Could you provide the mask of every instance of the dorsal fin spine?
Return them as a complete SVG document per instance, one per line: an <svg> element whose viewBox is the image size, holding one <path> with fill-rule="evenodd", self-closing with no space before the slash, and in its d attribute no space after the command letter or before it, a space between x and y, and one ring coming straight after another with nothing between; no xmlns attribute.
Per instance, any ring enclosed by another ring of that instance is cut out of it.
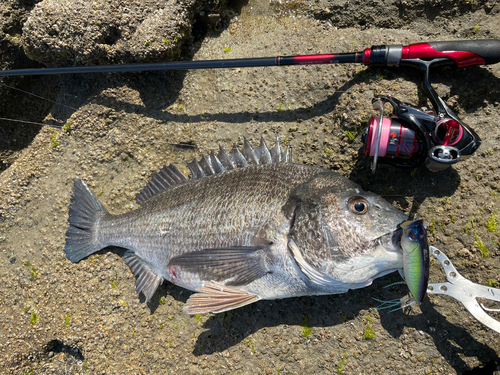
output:
<svg viewBox="0 0 500 375"><path fill-rule="evenodd" d="M197 159L195 157L191 163L188 162L187 164L190 170L192 175L191 178L192 179L204 177L205 175Z"/></svg>
<svg viewBox="0 0 500 375"><path fill-rule="evenodd" d="M265 141L263 137L261 136L260 144L258 148L254 150L258 150L260 164L267 164L272 163L272 158L269 150Z"/></svg>
<svg viewBox="0 0 500 375"><path fill-rule="evenodd" d="M273 164L274 163L279 163L283 161L281 147L278 136L276 133L276 139L274 147L270 151Z"/></svg>
<svg viewBox="0 0 500 375"><path fill-rule="evenodd" d="M162 186L167 184L170 186L177 184L177 181L173 179L170 173L169 172L168 167L164 167L160 170L165 172L163 175L163 181L164 183L155 175L153 178L154 181L155 177Z"/></svg>
<svg viewBox="0 0 500 375"><path fill-rule="evenodd" d="M210 156L211 163L215 173L221 173L225 171L225 169L224 167L216 155L215 155L213 150L212 149Z"/></svg>
<svg viewBox="0 0 500 375"><path fill-rule="evenodd" d="M290 141L287 146L283 162L291 163L292 161L292 152L290 144Z"/></svg>
<svg viewBox="0 0 500 375"><path fill-rule="evenodd" d="M204 155L202 155L202 157L199 163L206 177L207 176L215 174L215 172L211 164L211 162L209 158L208 158Z"/></svg>
<svg viewBox="0 0 500 375"><path fill-rule="evenodd" d="M183 184L191 180L213 175L237 168L242 168L252 165L257 165L286 162L287 163L292 162L292 151L289 142L283 151L276 133L276 142L273 148L269 149L263 137L261 137L259 147L254 149L250 144L246 138L244 138L243 152L234 144L229 153L220 146L217 156L213 151L207 156L203 155L199 162L195 157L191 162L186 162L191 174L190 180L174 165L165 166L157 172L146 186L137 194L136 201L140 204L157 194L168 189L169 187Z"/></svg>
<svg viewBox="0 0 500 375"><path fill-rule="evenodd" d="M259 159L254 151L252 147L246 138L245 136L244 139L244 150L246 158L249 162L250 164L259 165Z"/></svg>
<svg viewBox="0 0 500 375"><path fill-rule="evenodd" d="M223 149L221 145L219 145L219 150L218 157L222 164L226 170L231 170L236 168L236 165L232 159L232 157Z"/></svg>
<svg viewBox="0 0 500 375"><path fill-rule="evenodd" d="M175 180L179 183L181 183L187 181L188 181L188 179L174 164L170 164L167 170L168 172L172 177Z"/></svg>
<svg viewBox="0 0 500 375"><path fill-rule="evenodd" d="M235 143L230 153L231 157L232 156L237 168L242 168L248 166L248 163L244 156L241 152L236 146Z"/></svg>

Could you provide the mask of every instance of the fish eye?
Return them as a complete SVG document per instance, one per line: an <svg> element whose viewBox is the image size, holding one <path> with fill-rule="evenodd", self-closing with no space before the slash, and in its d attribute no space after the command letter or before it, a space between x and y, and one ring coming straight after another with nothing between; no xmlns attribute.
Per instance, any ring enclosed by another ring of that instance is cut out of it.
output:
<svg viewBox="0 0 500 375"><path fill-rule="evenodd" d="M360 215L364 214L368 211L369 207L369 203L368 202L365 198L358 196L349 199L348 203L348 207L350 208L353 213Z"/></svg>

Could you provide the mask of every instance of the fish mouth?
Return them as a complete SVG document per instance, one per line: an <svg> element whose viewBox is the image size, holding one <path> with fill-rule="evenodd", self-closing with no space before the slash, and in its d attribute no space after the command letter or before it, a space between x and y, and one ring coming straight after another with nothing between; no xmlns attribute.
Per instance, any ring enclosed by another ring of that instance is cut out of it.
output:
<svg viewBox="0 0 500 375"><path fill-rule="evenodd" d="M403 230L398 226L395 230L379 237L374 240L374 246L371 252L356 256L336 264L328 273L336 280L340 280L346 284L349 284L349 289L354 289L364 287L370 285L374 279L404 268L403 267L403 250L401 246L401 242L403 234Z"/></svg>
<svg viewBox="0 0 500 375"><path fill-rule="evenodd" d="M395 252L404 253L401 245L401 241L403 233L403 230L399 224L398 228L392 232L381 236L377 240L378 244L385 248L385 250Z"/></svg>

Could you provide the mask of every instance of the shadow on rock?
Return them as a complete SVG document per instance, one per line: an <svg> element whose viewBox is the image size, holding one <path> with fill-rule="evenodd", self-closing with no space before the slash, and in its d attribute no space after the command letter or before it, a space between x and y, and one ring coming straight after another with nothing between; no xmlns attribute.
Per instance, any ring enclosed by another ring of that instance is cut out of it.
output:
<svg viewBox="0 0 500 375"><path fill-rule="evenodd" d="M190 291L181 287L176 286L173 284L165 280L164 279L162 285L159 286L154 294L151 299L146 303L149 309L151 314L154 314L158 308L163 302L165 296L168 295L172 296L176 301L186 304L187 300L194 293ZM145 296L141 293L139 297L141 303L145 303Z"/></svg>
<svg viewBox="0 0 500 375"><path fill-rule="evenodd" d="M431 82L436 81L451 88L451 89L437 92L446 100L453 96L451 105L455 104L472 111L481 107L485 99L495 99L498 95L498 80L493 74L481 67L468 67L465 75L466 83L464 83L464 75L456 69L448 67L431 69ZM277 119L294 122L298 119L308 119L325 115L331 112L339 103L340 97L355 85L362 83L369 84L370 80L365 71L355 73L344 85L339 87L323 101L317 102L312 106L297 107L293 112L279 110L254 113L248 111L229 113L208 113L202 116L170 113L170 120L175 121L198 122L205 121L242 122L241 117L248 117L258 122L269 122ZM165 106L151 105L147 103L157 103L159 95L165 97L170 97L170 102L178 97L173 93L179 93L186 72L172 72L149 72L135 73L136 77L130 80L134 88L140 92L146 107L154 109L161 109ZM420 84L421 75L416 69L406 68L385 68L383 78L387 80L395 80L400 78ZM423 101L422 103L411 103L417 105L429 105ZM485 95L476 95L479 89ZM421 100L426 101L426 97L422 95ZM108 104L113 107L113 100ZM396 91L393 96L399 97ZM164 75L172 75L168 79ZM119 101L115 101L115 105L119 105ZM148 73L152 75L148 80ZM476 106L472 107L473 102Z"/></svg>
<svg viewBox="0 0 500 375"><path fill-rule="evenodd" d="M311 327L328 327L338 325L357 316L360 310L367 307L359 302L355 292L339 296L306 297L269 301L262 301L234 310L212 316L204 323L203 328L208 329L199 335L193 352L195 356L223 351L237 344L259 330L280 325L297 326L307 329Z"/></svg>
<svg viewBox="0 0 500 375"><path fill-rule="evenodd" d="M431 70L430 81L435 87L438 93L456 113L460 109L468 113L477 111L479 109L484 107L486 102L495 103L500 95L500 80L492 72L481 66L474 66L466 68L458 69L450 67L435 68Z"/></svg>
<svg viewBox="0 0 500 375"><path fill-rule="evenodd" d="M60 340L55 339L48 342L45 346L45 351L48 355L53 356L49 353L66 353L71 356L76 360L81 361L85 359L80 349L75 346L66 344Z"/></svg>
<svg viewBox="0 0 500 375"><path fill-rule="evenodd" d="M480 362L486 363L493 358L498 358L494 350L487 345L483 344L470 335L468 331L460 326L455 325L448 322L445 317L438 312L427 298L421 306L423 315L429 320L434 328L433 330L429 330L430 334L434 341L436 347L449 364L456 369L458 374L466 370L472 370L464 361L461 357L477 357ZM469 314L465 310L463 314ZM484 375L488 372L482 372Z"/></svg>
<svg viewBox="0 0 500 375"><path fill-rule="evenodd" d="M383 286L389 284L390 276L375 280L372 286L336 295L303 297L269 301L262 301L233 310L211 316L203 325L205 331L199 335L193 352L196 356L221 352L241 342L257 331L264 330L268 327L282 326L286 329L299 329L300 339L306 340L313 337L307 337L309 328L330 327L346 323L367 312L362 311L374 306L373 295L379 295ZM335 340L335 336L330 339Z"/></svg>
<svg viewBox="0 0 500 375"><path fill-rule="evenodd" d="M366 159L362 158L357 161L359 167L355 167L348 177L359 184L364 188L383 196L384 198L393 197L414 197L414 205L418 205L424 201L426 197L447 197L452 195L456 191L460 184L461 180L459 173L452 167L440 172L431 172L423 165L412 170L394 167L386 168L380 168L372 175L370 166L365 164L370 162Z"/></svg>
<svg viewBox="0 0 500 375"><path fill-rule="evenodd" d="M414 308L411 306L404 310L400 310L389 312L381 311L380 316L380 320L382 325L392 337L397 338L401 337L405 332L405 328L413 326L415 335L419 337L425 333L429 335L434 342L437 349L445 359L459 374L471 369L461 357L477 357L482 363L486 363L492 358L496 357L495 351L490 347L479 342L472 337L467 330L459 326L449 323L444 316L438 312L428 298L425 298L420 307L422 313L412 314L407 314ZM391 291L387 290L381 294L383 295L382 300L389 300L395 296ZM407 287L403 285L395 287L400 296L405 293L403 289ZM466 314L469 312L465 311L462 313Z"/></svg>

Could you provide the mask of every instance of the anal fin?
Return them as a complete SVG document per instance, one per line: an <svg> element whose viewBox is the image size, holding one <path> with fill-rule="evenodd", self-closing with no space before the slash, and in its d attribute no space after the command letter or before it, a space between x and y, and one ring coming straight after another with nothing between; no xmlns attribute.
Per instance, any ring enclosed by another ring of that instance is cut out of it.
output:
<svg viewBox="0 0 500 375"><path fill-rule="evenodd" d="M257 301L261 298L259 296L253 295L217 284L208 282L206 282L204 286L197 289L198 293L193 294L188 300L183 310L189 314L201 314L210 312L214 313L218 313L241 307Z"/></svg>
<svg viewBox="0 0 500 375"><path fill-rule="evenodd" d="M148 263L140 258L132 251L127 251L124 255L124 259L126 263L129 267L136 278L136 291L138 294L142 292L148 302L154 294L158 286L162 283L163 279L161 276L156 275L153 271L153 267Z"/></svg>

